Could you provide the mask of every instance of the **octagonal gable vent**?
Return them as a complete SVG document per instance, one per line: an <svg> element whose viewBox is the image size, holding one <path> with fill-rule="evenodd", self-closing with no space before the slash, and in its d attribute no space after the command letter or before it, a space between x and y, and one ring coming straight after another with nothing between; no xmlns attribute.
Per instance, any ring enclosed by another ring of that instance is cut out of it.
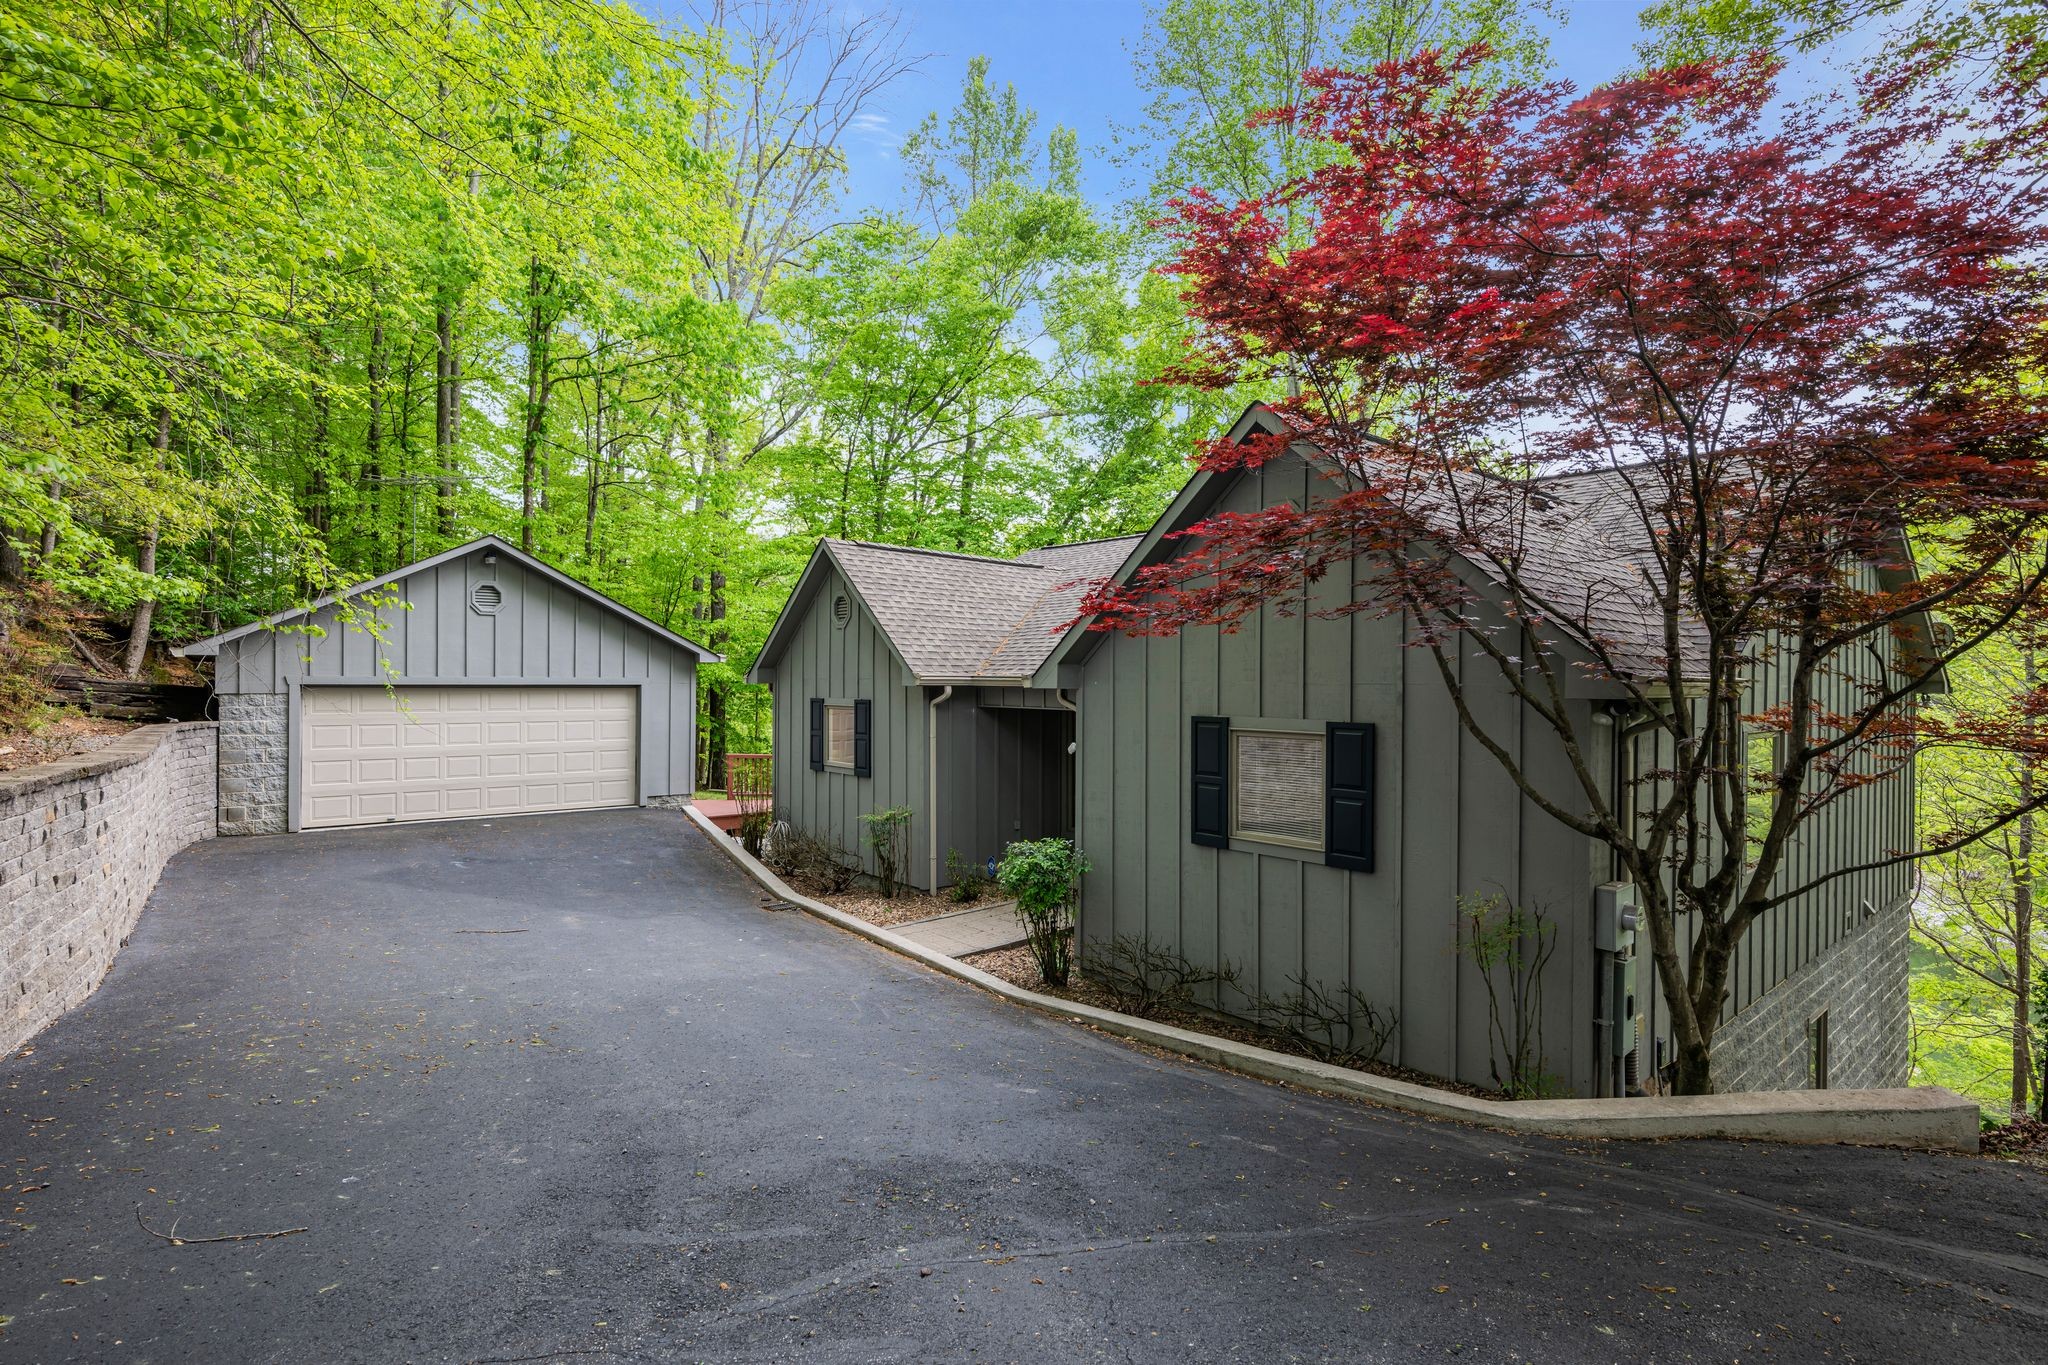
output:
<svg viewBox="0 0 2048 1365"><path fill-rule="evenodd" d="M481 615L490 616L497 614L503 603L502 591L493 583L481 582L473 586L470 595L470 603L472 610Z"/></svg>
<svg viewBox="0 0 2048 1365"><path fill-rule="evenodd" d="M842 628L846 626L850 619L851 611L850 602L847 596L841 594L835 597L832 608L833 619L836 626Z"/></svg>

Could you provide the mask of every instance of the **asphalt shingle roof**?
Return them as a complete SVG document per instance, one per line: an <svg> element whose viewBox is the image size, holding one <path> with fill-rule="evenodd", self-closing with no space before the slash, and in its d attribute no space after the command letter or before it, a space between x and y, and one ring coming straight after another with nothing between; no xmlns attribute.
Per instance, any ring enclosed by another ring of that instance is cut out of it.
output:
<svg viewBox="0 0 2048 1365"><path fill-rule="evenodd" d="M1663 675L1671 649L1665 635L1658 547L1646 521L1654 521L1662 495L1659 481L1642 468L1607 468L1543 479L1538 486L1546 505L1531 518L1522 577L1532 591L1540 592L1568 622L1578 623L1596 639L1622 673L1641 679ZM1701 624L1687 614L1679 619L1677 645L1683 673L1698 671L1683 665L1703 660L1707 644Z"/></svg>
<svg viewBox="0 0 2048 1365"><path fill-rule="evenodd" d="M1090 585L1112 574L1141 537L1129 536L1036 549L1014 560L829 539L832 554L913 673L921 678L1029 678L1051 653Z"/></svg>
<svg viewBox="0 0 2048 1365"><path fill-rule="evenodd" d="M1671 650L1665 637L1657 541L1651 529L1665 494L1660 482L1646 466L1616 466L1545 476L1527 483L1498 485L1501 489L1530 495L1513 540L1521 556L1516 574L1524 590L1549 611L1551 621L1585 643L1595 643L1621 675L1652 681L1664 675ZM1688 665L1704 658L1705 635L1696 619L1680 616L1677 641L1682 674L1698 671ZM1446 494L1416 494L1411 508L1426 521L1439 516L1454 543L1459 519ZM1481 573L1504 585L1503 570L1480 559L1469 560ZM1352 468L1371 474L1378 457L1371 455L1351 459ZM1333 465L1326 453L1316 457Z"/></svg>

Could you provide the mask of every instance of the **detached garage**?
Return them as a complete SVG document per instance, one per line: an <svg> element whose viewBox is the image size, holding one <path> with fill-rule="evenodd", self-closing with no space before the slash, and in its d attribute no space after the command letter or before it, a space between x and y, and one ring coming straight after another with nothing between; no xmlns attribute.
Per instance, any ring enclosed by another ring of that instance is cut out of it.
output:
<svg viewBox="0 0 2048 1365"><path fill-rule="evenodd" d="M345 623L335 597L184 646L180 654L213 660L220 724L219 828L222 835L626 806L693 789L697 665L721 656L646 619L494 537L489 536L347 590L340 598L380 623L377 632Z"/></svg>

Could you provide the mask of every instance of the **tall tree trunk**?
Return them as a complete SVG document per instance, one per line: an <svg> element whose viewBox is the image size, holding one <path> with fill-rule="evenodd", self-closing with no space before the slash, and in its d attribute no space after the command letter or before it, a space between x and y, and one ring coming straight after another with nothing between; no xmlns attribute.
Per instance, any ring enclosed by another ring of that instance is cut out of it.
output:
<svg viewBox="0 0 2048 1365"><path fill-rule="evenodd" d="M584 560L587 565L595 565L595 530L599 515L603 470L604 430L604 384L601 370L594 377L595 399L592 434L588 449L585 509Z"/></svg>
<svg viewBox="0 0 2048 1365"><path fill-rule="evenodd" d="M2030 810L2017 821L2015 855L2017 863L2013 904L2014 956L2010 1114L2016 1119L2025 1115L2034 1078L2030 1031L2033 1004L2034 970L2032 945L2035 905L2034 868L2036 817ZM2035 759L2024 753L2019 759L2018 782L2022 803L2032 800L2037 782ZM2021 651L2026 692L2022 695L2032 695L2040 679L2035 651L2029 645Z"/></svg>
<svg viewBox="0 0 2048 1365"><path fill-rule="evenodd" d="M131 680L138 676L148 647L155 604L152 588L147 588L135 606L124 664L124 675ZM154 579L161 522L153 517L138 548L137 568L145 579ZM172 428L172 412L166 403L160 409L157 430L153 444L159 470L165 465Z"/></svg>
<svg viewBox="0 0 2048 1365"><path fill-rule="evenodd" d="M332 528L331 503L331 395L326 385L327 359L322 338L316 330L312 337L312 360L315 370L312 397L314 424L312 444L313 466L310 472L306 512L307 524L326 540Z"/></svg>
<svg viewBox="0 0 2048 1365"><path fill-rule="evenodd" d="M529 554L536 550L536 515L540 509L541 488L540 445L545 432L547 409L552 387L550 347L552 339L552 320L542 290L547 271L536 256L529 262L529 303L526 338L527 370L526 410L521 446L521 548Z"/></svg>
<svg viewBox="0 0 2048 1365"><path fill-rule="evenodd" d="M456 331L452 303L444 299L436 312L435 440L437 477L436 496L436 524L439 534L445 538L455 534L456 450L460 363L456 348Z"/></svg>
<svg viewBox="0 0 2048 1365"><path fill-rule="evenodd" d="M59 539L58 517L54 514L46 519L41 530L39 545L39 563L47 563L55 553ZM46 487L46 493L51 502L56 503L61 501L64 489L64 483L61 477L51 477Z"/></svg>
<svg viewBox="0 0 2048 1365"><path fill-rule="evenodd" d="M967 531L972 512L976 476L977 434L973 426L973 415L970 408L970 425L966 436L957 510L957 520L954 549L965 551L967 544Z"/></svg>
<svg viewBox="0 0 2048 1365"><path fill-rule="evenodd" d="M439 536L452 539L456 531L456 446L460 406L460 371L455 318L462 290L450 280L450 263L445 255L440 263L440 278L436 286L435 439L436 500L435 523ZM449 213L445 194L440 201L441 249L446 252L449 236ZM442 0L443 32L452 32L455 21L456 0ZM445 76L436 76L437 105L445 107L450 91ZM441 172L445 184L456 172L452 160L443 160ZM478 183L476 172L471 171L468 182L470 193L475 194Z"/></svg>
<svg viewBox="0 0 2048 1365"><path fill-rule="evenodd" d="M380 312L373 316L366 367L367 413L364 447L364 486L359 495L359 505L368 507L368 536L376 551L375 562L380 569L395 567L395 562L387 558L388 545L383 517L386 501L386 475L383 446L384 398L387 375L386 340Z"/></svg>

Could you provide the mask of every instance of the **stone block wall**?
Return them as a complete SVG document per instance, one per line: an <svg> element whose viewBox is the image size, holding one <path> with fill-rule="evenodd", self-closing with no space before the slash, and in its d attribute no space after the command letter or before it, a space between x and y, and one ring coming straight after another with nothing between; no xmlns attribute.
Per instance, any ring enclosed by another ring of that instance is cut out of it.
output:
<svg viewBox="0 0 2048 1365"><path fill-rule="evenodd" d="M88 996L114 963L166 861L181 848L215 834L216 726L208 722L144 727L93 753L0 775L0 1051L13 1050Z"/></svg>
<svg viewBox="0 0 2048 1365"><path fill-rule="evenodd" d="M287 779L289 752L287 697L283 694L223 694L218 696L220 760L219 777L219 832L223 836L280 833L287 830Z"/></svg>
<svg viewBox="0 0 2048 1365"><path fill-rule="evenodd" d="M1723 1092L1807 1088L1810 1082L1809 1022L1823 1011L1828 1013L1829 1088L1839 1089L1905 1086L1910 1061L1909 950L1910 908L1903 903L1870 916L1831 949L1719 1028L1713 1047L1715 1084Z"/></svg>

